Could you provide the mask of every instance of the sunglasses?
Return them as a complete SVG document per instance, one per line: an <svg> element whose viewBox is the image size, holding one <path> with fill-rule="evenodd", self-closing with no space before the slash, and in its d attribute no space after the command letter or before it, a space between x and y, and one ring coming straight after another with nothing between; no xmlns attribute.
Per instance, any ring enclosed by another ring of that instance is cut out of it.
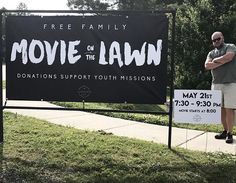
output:
<svg viewBox="0 0 236 183"><path fill-rule="evenodd" d="M215 39L213 39L212 42L220 41L221 39L221 37Z"/></svg>

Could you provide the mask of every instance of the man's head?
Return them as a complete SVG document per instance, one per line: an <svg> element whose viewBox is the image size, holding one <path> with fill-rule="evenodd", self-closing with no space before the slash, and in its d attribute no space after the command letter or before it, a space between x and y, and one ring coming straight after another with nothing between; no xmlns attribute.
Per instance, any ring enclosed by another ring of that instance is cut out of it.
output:
<svg viewBox="0 0 236 183"><path fill-rule="evenodd" d="M224 37L222 33L220 32L214 32L211 37L212 42L214 47L216 48L220 48L224 43Z"/></svg>

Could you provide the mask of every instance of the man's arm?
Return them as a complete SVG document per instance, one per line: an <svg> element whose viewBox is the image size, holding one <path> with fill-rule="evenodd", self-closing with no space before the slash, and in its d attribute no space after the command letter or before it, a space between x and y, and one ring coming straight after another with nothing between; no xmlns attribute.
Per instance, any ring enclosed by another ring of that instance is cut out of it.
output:
<svg viewBox="0 0 236 183"><path fill-rule="evenodd" d="M219 63L224 64L229 62L232 61L235 55L235 53L233 52L228 52L224 55L213 59L212 62L217 63Z"/></svg>
<svg viewBox="0 0 236 183"><path fill-rule="evenodd" d="M209 57L208 56L205 62L205 69L210 70L214 69L224 64L221 63L215 62L212 61L214 60Z"/></svg>

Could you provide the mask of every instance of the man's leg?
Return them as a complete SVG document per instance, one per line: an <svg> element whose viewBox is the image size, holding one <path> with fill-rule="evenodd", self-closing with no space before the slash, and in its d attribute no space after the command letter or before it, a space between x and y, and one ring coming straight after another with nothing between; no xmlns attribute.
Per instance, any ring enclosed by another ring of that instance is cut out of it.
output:
<svg viewBox="0 0 236 183"><path fill-rule="evenodd" d="M225 107L226 116L226 120L228 128L227 132L226 143L233 143L233 135L232 135L234 123L234 109L226 108Z"/></svg>
<svg viewBox="0 0 236 183"><path fill-rule="evenodd" d="M220 133L216 135L215 136L216 139L226 139L228 130L228 127L226 115L226 109L222 107L221 110L221 122L223 126L224 129L225 130Z"/></svg>
<svg viewBox="0 0 236 183"><path fill-rule="evenodd" d="M234 122L234 109L226 108L225 107L226 118L227 128L227 132L232 133L233 132Z"/></svg>
<svg viewBox="0 0 236 183"><path fill-rule="evenodd" d="M222 124L224 128L224 131L221 133L215 136L216 139L225 139L226 137L226 143L233 143L233 135L232 135L234 123L234 109L236 109L236 97L235 93L236 89L236 83L229 83L225 84L211 85L214 87L211 89L220 90L222 91L222 105L224 106L221 110L222 117L221 118Z"/></svg>
<svg viewBox="0 0 236 183"><path fill-rule="evenodd" d="M228 131L228 128L226 116L226 109L222 107L221 110L221 122L223 126L224 130Z"/></svg>

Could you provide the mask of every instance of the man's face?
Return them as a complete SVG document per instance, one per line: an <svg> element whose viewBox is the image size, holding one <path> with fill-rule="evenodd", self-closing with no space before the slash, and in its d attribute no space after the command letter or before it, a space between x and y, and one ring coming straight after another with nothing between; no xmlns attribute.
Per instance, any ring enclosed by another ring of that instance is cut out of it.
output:
<svg viewBox="0 0 236 183"><path fill-rule="evenodd" d="M212 43L215 48L217 48L221 47L222 43L223 45L224 40L222 35L218 34L214 34L212 37Z"/></svg>

